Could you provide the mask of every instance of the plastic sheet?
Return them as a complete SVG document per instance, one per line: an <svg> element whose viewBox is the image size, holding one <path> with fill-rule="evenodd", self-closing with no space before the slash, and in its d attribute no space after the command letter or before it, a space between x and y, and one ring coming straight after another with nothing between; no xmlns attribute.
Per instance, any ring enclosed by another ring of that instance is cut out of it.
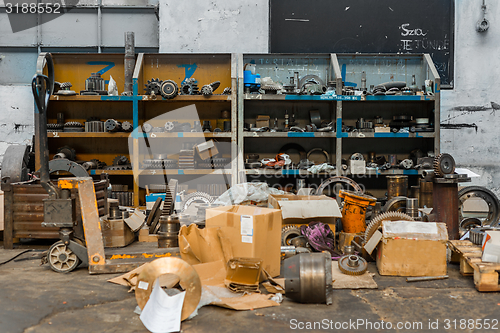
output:
<svg viewBox="0 0 500 333"><path fill-rule="evenodd" d="M246 201L262 202L267 201L269 194L285 194L285 192L271 187L266 183L244 183L235 185L225 192L215 200L214 204L224 205L222 206L236 205Z"/></svg>

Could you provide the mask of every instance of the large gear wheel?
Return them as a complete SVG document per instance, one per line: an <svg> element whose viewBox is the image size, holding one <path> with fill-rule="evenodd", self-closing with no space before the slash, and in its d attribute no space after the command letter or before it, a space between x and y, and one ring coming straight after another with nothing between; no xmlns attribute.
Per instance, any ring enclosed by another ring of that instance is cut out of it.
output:
<svg viewBox="0 0 500 333"><path fill-rule="evenodd" d="M295 238L301 236L301 233L300 228L294 225L286 225L282 227L281 238L281 242L282 246L289 246L291 245L290 241Z"/></svg>
<svg viewBox="0 0 500 333"><path fill-rule="evenodd" d="M159 78L155 79L154 78L152 79L147 81L147 82L145 85L145 95L161 95L161 86L162 82Z"/></svg>
<svg viewBox="0 0 500 333"><path fill-rule="evenodd" d="M170 80L166 80L161 83L161 87L160 92L162 97L167 99L171 99L177 96L179 92L179 90L178 86L175 81Z"/></svg>
<svg viewBox="0 0 500 333"><path fill-rule="evenodd" d="M435 157L433 167L434 165L434 172L436 176L437 177L444 177L444 175L454 173L455 169L455 161L451 155L446 153L442 153Z"/></svg>
<svg viewBox="0 0 500 333"><path fill-rule="evenodd" d="M486 217L481 216L480 218L483 226L498 226L500 223L500 202L495 194L487 188L479 186L470 186L462 188L458 193L459 208L459 218L461 222L465 218L464 205L465 201L469 199L481 199L487 204L488 210Z"/></svg>
<svg viewBox="0 0 500 333"><path fill-rule="evenodd" d="M399 197L394 197L387 201L385 205L383 206L382 211L385 212L405 212L406 210L406 203L407 197L403 196L397 196Z"/></svg>
<svg viewBox="0 0 500 333"><path fill-rule="evenodd" d="M196 216L197 215L197 211L196 204L204 203L205 204L211 204L214 202L214 198L207 193L198 191L197 192L191 193L185 196L181 204L182 212L188 214L192 216ZM192 208L192 207L194 207L195 212Z"/></svg>
<svg viewBox="0 0 500 333"><path fill-rule="evenodd" d="M76 157L76 150L68 146L64 146L59 148L58 148L55 155L54 154L54 159L62 158L66 158L72 161L75 161Z"/></svg>
<svg viewBox="0 0 500 333"><path fill-rule="evenodd" d="M338 266L340 271L345 274L350 275L361 275L365 273L368 267L367 262L364 258L356 255L347 255L340 258L338 262Z"/></svg>
<svg viewBox="0 0 500 333"><path fill-rule="evenodd" d="M374 217L368 225L365 231L365 242L368 242L369 240L375 232L377 230L381 227L383 221L396 221L400 220L407 221L414 221L414 219L408 215L404 213L398 212L385 212Z"/></svg>

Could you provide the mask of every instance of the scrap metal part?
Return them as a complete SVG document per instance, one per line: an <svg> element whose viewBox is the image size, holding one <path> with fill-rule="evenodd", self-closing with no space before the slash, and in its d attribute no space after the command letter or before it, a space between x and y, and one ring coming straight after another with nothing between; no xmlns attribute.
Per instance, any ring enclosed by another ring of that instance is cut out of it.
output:
<svg viewBox="0 0 500 333"><path fill-rule="evenodd" d="M482 225L484 226L488 225L492 226L496 226L500 225L500 203L497 197L493 192L488 189L484 187L478 186L469 186L461 189L458 193L458 200L459 220L461 221L464 217L463 206L466 200L473 198L479 198L485 201L488 207L487 217L483 219Z"/></svg>
<svg viewBox="0 0 500 333"><path fill-rule="evenodd" d="M201 94L205 96L208 96L213 94L213 89L211 85L205 85L203 86L202 86L201 90Z"/></svg>
<svg viewBox="0 0 500 333"><path fill-rule="evenodd" d="M181 94L186 95L195 95L199 94L199 89L194 78L189 78L191 79L186 79L182 85L181 86Z"/></svg>
<svg viewBox="0 0 500 333"><path fill-rule="evenodd" d="M28 175L29 147L26 145L9 145L4 155L1 171L1 178L9 177L11 183L26 181L28 180Z"/></svg>
<svg viewBox="0 0 500 333"><path fill-rule="evenodd" d="M398 212L402 211L401 212L406 210L406 203L407 197L405 196L398 196L392 198L386 202L382 209L383 212L391 212L395 211Z"/></svg>
<svg viewBox="0 0 500 333"><path fill-rule="evenodd" d="M154 78L152 79L147 81L147 82L144 89L145 91L145 95L160 95L161 93L161 86L162 82L159 78L155 79Z"/></svg>
<svg viewBox="0 0 500 333"><path fill-rule="evenodd" d="M472 229L471 229L469 234L469 238L472 243L476 245L482 245L483 240L485 232L485 231L494 229L490 227L477 227Z"/></svg>
<svg viewBox="0 0 500 333"><path fill-rule="evenodd" d="M355 153L351 155L350 160L360 161L364 161L364 157L363 154L359 153Z"/></svg>
<svg viewBox="0 0 500 333"><path fill-rule="evenodd" d="M124 121L123 123L122 121L122 131L126 132L130 132L134 129L133 128L132 124L128 121Z"/></svg>
<svg viewBox="0 0 500 333"><path fill-rule="evenodd" d="M364 191L362 187L361 186L351 179L346 177L340 176L334 176L323 181L318 187L315 193L315 195L322 195L325 188L332 184L336 185L337 184L344 184L349 186L353 188L355 192L358 192L362 194Z"/></svg>
<svg viewBox="0 0 500 333"><path fill-rule="evenodd" d="M302 303L325 303L329 305L333 303L332 276L332 262L330 253L324 252L320 253L304 253L285 259L283 264L285 281L285 295L295 301Z"/></svg>
<svg viewBox="0 0 500 333"><path fill-rule="evenodd" d="M340 271L345 274L350 275L361 275L365 273L367 269L367 261L363 258L354 254L350 254L352 255L348 255L341 257L338 261L338 266Z"/></svg>
<svg viewBox="0 0 500 333"><path fill-rule="evenodd" d="M450 154L444 153L442 153L435 157L433 166L434 168L434 172L437 177L444 177L444 175L454 173L455 169L455 162L453 158Z"/></svg>
<svg viewBox="0 0 500 333"><path fill-rule="evenodd" d="M122 123L117 121L113 119L108 119L107 121L106 119L105 125L106 131L111 132L117 132L121 130L122 128Z"/></svg>
<svg viewBox="0 0 500 333"><path fill-rule="evenodd" d="M130 164L130 163L127 157L123 155L117 155L113 160L113 164L114 166Z"/></svg>
<svg viewBox="0 0 500 333"><path fill-rule="evenodd" d="M56 159L49 161L49 174L58 171L63 171L71 173L74 177L89 177L88 171L84 167L77 163L65 158L59 158L61 159Z"/></svg>
<svg viewBox="0 0 500 333"><path fill-rule="evenodd" d="M364 235L365 242L368 242L375 232L377 230L382 226L382 221L414 221L414 219L408 215L404 213L400 212L385 212L374 217L368 225L365 231L365 237Z"/></svg>
<svg viewBox="0 0 500 333"><path fill-rule="evenodd" d="M214 202L214 198L207 193L198 191L197 192L191 193L185 196L181 203L181 212L189 214L193 216L197 215L197 209L195 204L205 203L206 204L211 204Z"/></svg>
<svg viewBox="0 0 500 333"><path fill-rule="evenodd" d="M459 225L459 230L461 238L467 231L469 231L474 228L483 226L482 225L482 223L478 218L470 217L462 220Z"/></svg>
<svg viewBox="0 0 500 333"><path fill-rule="evenodd" d="M302 235L301 234L300 228L294 225L286 225L282 227L281 238L281 245L284 246L288 246L292 245L291 240Z"/></svg>
<svg viewBox="0 0 500 333"><path fill-rule="evenodd" d="M161 276L166 274L178 276L179 284L186 293L182 307L181 320L187 319L196 309L201 299L202 287L200 279L195 269L185 261L179 258L171 257L157 259L145 265L137 278L137 286L135 293L138 306L143 309L148 301L156 280Z"/></svg>
<svg viewBox="0 0 500 333"><path fill-rule="evenodd" d="M167 99L171 99L177 96L179 92L179 89L177 83L172 80L166 80L161 83L161 85L160 92L162 97Z"/></svg>
<svg viewBox="0 0 500 333"><path fill-rule="evenodd" d="M231 87L226 87L223 91L223 93L221 94L226 95L230 95L231 93Z"/></svg>
<svg viewBox="0 0 500 333"><path fill-rule="evenodd" d="M76 159L76 150L68 146L64 146L59 148L58 148L55 155L54 154L54 159L67 159L73 161Z"/></svg>

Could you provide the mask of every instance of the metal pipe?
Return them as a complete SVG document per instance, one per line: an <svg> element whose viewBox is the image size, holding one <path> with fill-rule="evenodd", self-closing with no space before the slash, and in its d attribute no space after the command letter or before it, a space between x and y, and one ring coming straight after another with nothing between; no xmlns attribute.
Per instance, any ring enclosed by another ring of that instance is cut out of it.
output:
<svg viewBox="0 0 500 333"><path fill-rule="evenodd" d="M102 4L102 0L99 0L98 3L98 9L97 7L98 13L98 18L97 39L98 53L101 53L102 37L102 10L101 8Z"/></svg>
<svg viewBox="0 0 500 333"><path fill-rule="evenodd" d="M125 78L124 95L133 95L133 85L132 80L134 68L135 58L135 41L134 32L125 32L125 60L124 64L125 70Z"/></svg>

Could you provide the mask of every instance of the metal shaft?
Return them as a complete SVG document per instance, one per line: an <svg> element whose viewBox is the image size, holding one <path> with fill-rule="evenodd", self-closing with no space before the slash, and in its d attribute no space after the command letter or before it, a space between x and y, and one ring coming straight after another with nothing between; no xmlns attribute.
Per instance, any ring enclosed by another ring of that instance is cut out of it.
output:
<svg viewBox="0 0 500 333"><path fill-rule="evenodd" d="M135 43L134 32L125 32L125 59L124 63L125 71L125 76L124 95L132 95L133 91L133 85L132 81L135 59Z"/></svg>

